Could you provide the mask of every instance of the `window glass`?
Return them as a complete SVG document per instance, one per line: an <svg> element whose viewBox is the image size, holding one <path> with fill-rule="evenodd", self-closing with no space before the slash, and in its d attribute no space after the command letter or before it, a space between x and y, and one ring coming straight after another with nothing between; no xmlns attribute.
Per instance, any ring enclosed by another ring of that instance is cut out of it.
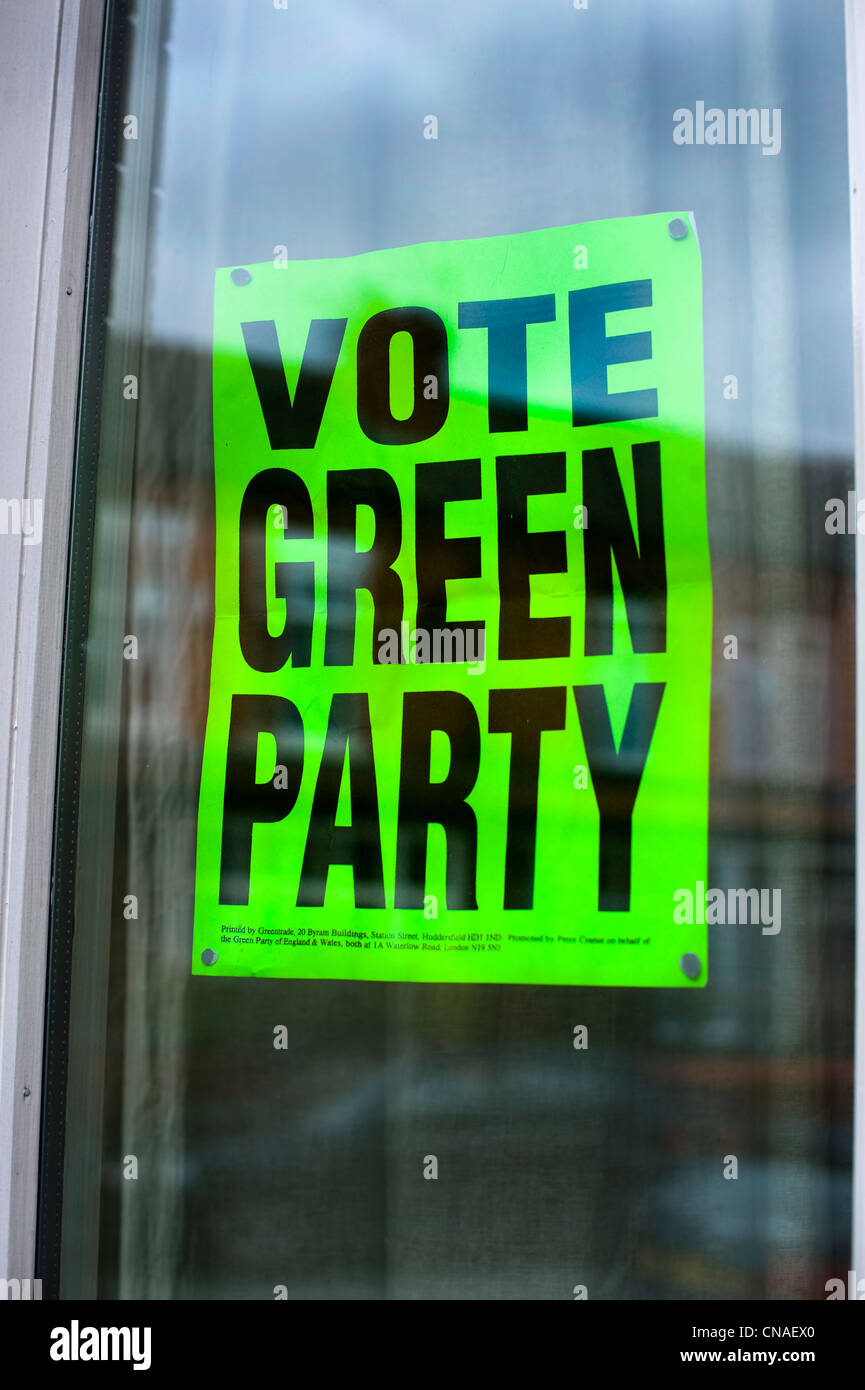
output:
<svg viewBox="0 0 865 1390"><path fill-rule="evenodd" d="M41 1239L44 1268L68 1298L331 1298L568 1298L649 1299L816 1298L849 1268L853 980L853 539L828 530L826 503L853 488L852 348L843 3L839 0L590 0L439 0L435 7L403 1L142 0L110 5L73 538L55 882ZM709 928L709 984L700 990L207 978L190 974L197 818L214 617L213 272L272 259L338 257L425 242L489 236L692 208L702 254L708 513L714 599L708 881L711 888L779 891L778 930L742 923ZM756 140L708 143L706 111L765 111ZM424 1179L426 1156L438 1157L439 1178Z"/></svg>

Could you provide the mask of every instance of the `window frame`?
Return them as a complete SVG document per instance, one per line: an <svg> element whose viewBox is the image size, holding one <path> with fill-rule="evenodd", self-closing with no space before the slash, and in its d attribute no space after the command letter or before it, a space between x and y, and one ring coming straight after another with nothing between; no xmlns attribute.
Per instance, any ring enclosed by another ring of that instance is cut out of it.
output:
<svg viewBox="0 0 865 1390"><path fill-rule="evenodd" d="M0 833L4 859L0 925L0 1268L9 1279L34 1277L39 1173L43 1047L59 713L64 636L65 588L78 409L78 387L104 19L104 0L40 0L31 5L5 7L0 52L0 86L11 95L7 167L2 159L4 197L0 206L0 239L10 272L4 278L5 324L0 346L5 442L4 490L43 501L42 545L25 546L20 537L0 547L0 682L9 732L0 756Z"/></svg>
<svg viewBox="0 0 865 1390"><path fill-rule="evenodd" d="M66 1065L64 992L46 994L52 873L61 892L68 851L54 842L56 800L72 791L58 780L57 760L64 650L87 592L67 591L76 442L88 426L86 382L80 382L86 292L95 323L101 289L88 275L88 253L110 226L110 209L92 205L98 115L104 115L99 139L119 139L119 81L111 82L105 60L113 28L128 11L122 0L37 0L4 13L0 82L26 81L33 98L28 115L14 130L0 216L0 243L24 270L9 279L9 325L0 342L4 390L27 370L29 390L8 392L3 411L8 429L6 490L44 499L44 531L41 547L5 543L0 549L0 592L10 596L0 608L0 690L9 707L9 734L0 757L0 816L4 889L0 903L0 1262L9 1278L41 1277L48 1297L58 1296ZM855 1037L852 1267L865 1273L865 535L856 535L856 1027ZM855 475L857 495L865 497L865 0L845 0L855 397ZM72 935L55 932L50 944L55 966L70 956ZM55 985L64 971L50 972Z"/></svg>

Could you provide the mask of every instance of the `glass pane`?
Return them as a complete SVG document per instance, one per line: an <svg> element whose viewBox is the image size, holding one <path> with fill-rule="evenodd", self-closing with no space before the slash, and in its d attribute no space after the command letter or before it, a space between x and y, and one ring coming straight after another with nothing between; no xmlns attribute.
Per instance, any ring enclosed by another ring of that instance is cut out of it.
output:
<svg viewBox="0 0 865 1390"><path fill-rule="evenodd" d="M832 534L826 503L853 488L852 374L843 3L839 0L613 0L589 5L513 0L268 5L222 0L145 0L112 7L90 303L68 641L54 931L54 1039L63 1042L61 1002L69 985L68 1100L47 1113L48 1154L65 1116L62 1225L55 1195L45 1195L43 1250L60 1250L64 1297L232 1298L572 1298L578 1285L593 1299L814 1299L849 1268L853 979L853 554L850 536ZM417 243L491 236L692 208L702 253L708 509L714 600L708 888L781 893L771 918L709 927L709 985L693 990L210 978L190 975L197 815L214 619L213 272L269 260L338 257ZM756 111L745 132L726 113Z"/></svg>

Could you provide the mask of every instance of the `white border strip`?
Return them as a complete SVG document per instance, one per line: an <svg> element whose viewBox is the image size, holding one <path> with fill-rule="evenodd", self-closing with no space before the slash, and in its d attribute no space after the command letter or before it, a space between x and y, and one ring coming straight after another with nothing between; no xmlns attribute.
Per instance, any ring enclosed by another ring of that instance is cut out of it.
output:
<svg viewBox="0 0 865 1390"><path fill-rule="evenodd" d="M0 345L0 497L42 499L42 544L25 544L22 535L0 535L0 1045L0 1278L23 1279L33 1277L38 1186L44 1002L66 568L93 155L99 87L104 0L32 0L0 9L0 87L4 94L4 137L0 151L0 277L5 314Z"/></svg>

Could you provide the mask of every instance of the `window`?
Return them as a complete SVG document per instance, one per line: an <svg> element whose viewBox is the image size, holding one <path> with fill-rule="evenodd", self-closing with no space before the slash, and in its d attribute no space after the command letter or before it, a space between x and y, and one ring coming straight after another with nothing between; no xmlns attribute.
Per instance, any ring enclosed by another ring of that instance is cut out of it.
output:
<svg viewBox="0 0 865 1390"><path fill-rule="evenodd" d="M845 512L853 481L852 335L843 4L787 0L615 0L585 7L531 0L328 5L142 0L109 4L71 558L54 896L41 1240L43 1276L66 1298L419 1298L594 1298L815 1299L850 1267L854 915L854 570ZM461 240L691 208L702 258L707 510L714 601L707 886L725 895L753 887L781 895L776 917L709 927L709 983L701 990L218 977L191 974L197 824L214 621L213 285L216 268L345 256L426 242ZM832 530L831 499L844 499L844 535Z"/></svg>

